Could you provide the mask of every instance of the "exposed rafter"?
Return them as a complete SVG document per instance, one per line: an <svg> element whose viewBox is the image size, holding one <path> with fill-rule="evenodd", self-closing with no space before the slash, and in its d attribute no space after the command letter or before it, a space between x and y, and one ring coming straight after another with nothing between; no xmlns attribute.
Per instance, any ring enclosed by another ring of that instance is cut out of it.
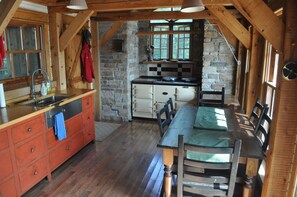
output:
<svg viewBox="0 0 297 197"><path fill-rule="evenodd" d="M160 8L173 7L180 7L182 3L182 0L161 0L163 1L157 0L129 0L109 1L109 2L105 0L87 0L88 8L90 10L92 10L100 12L121 11L141 10L152 9ZM228 6L232 5L231 0L215 0L217 1L209 0L203 0L204 5L219 5ZM52 12L73 12L73 10L67 9L64 2L60 4L57 3L57 6L54 6L50 7L49 11Z"/></svg>
<svg viewBox="0 0 297 197"><path fill-rule="evenodd" d="M59 40L60 46L60 51L64 51L68 44L86 22L93 13L93 11L82 11L77 14L77 15L70 24L68 28L64 31Z"/></svg>
<svg viewBox="0 0 297 197"><path fill-rule="evenodd" d="M251 40L251 36L249 32L233 15L223 6L218 6L212 5L214 6L207 6L208 10L214 15L216 16L218 20L228 28L247 49L250 49Z"/></svg>
<svg viewBox="0 0 297 197"><path fill-rule="evenodd" d="M183 13L179 11L154 12L149 11L137 12L126 12L106 13L98 13L97 16L91 18L100 21L115 21L119 20L124 21L143 20L141 21L150 20L156 20L165 19L163 20L170 19L213 19L217 18L210 14L209 10L205 10L201 12L191 13ZM233 9L229 11L237 18L243 17L242 16L238 11Z"/></svg>
<svg viewBox="0 0 297 197"><path fill-rule="evenodd" d="M2 35L2 34L12 18L14 14L18 8L22 1L23 0L2 0L0 4L0 35Z"/></svg>
<svg viewBox="0 0 297 197"><path fill-rule="evenodd" d="M123 21L116 21L118 22L114 22L114 23L110 28L99 40L100 40L99 47L100 49L104 47L107 42L114 34L117 30L121 28L124 23Z"/></svg>
<svg viewBox="0 0 297 197"><path fill-rule="evenodd" d="M280 18L278 18L270 8L261 0L252 0L254 1L246 0L232 0L234 4L234 5L237 9L259 32L263 37L271 43L274 48L280 51L282 50L282 44L284 28L284 25Z"/></svg>

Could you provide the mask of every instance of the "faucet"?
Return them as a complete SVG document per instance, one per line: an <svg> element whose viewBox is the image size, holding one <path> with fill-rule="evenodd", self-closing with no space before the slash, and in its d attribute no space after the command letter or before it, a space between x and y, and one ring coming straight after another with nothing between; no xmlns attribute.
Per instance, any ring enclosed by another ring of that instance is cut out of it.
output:
<svg viewBox="0 0 297 197"><path fill-rule="evenodd" d="M35 87L34 82L34 76L36 72L40 71L44 74L45 74L47 82L48 83L50 83L49 76L47 72L45 70L41 69L37 69L32 73L31 80L32 80L31 83L31 97L34 99L36 99Z"/></svg>

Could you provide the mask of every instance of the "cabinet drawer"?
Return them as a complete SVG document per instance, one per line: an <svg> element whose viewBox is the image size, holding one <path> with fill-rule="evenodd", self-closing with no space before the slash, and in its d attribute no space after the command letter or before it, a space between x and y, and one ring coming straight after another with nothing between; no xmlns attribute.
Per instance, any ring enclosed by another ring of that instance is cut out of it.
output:
<svg viewBox="0 0 297 197"><path fill-rule="evenodd" d="M133 98L146 99L153 99L153 85L138 84L134 84L132 90L132 94Z"/></svg>
<svg viewBox="0 0 297 197"><path fill-rule="evenodd" d="M13 142L16 143L35 135L35 134L43 132L45 130L44 117L40 115L40 116L35 117L35 118L28 121L25 121L24 123L12 128L12 134Z"/></svg>
<svg viewBox="0 0 297 197"><path fill-rule="evenodd" d="M4 182L0 183L0 196L3 197L17 197L17 195L15 183L14 178L10 178L10 179Z"/></svg>
<svg viewBox="0 0 297 197"><path fill-rule="evenodd" d="M154 96L155 102L162 103L166 104L165 103L169 98L173 98L172 99L174 103L175 99L176 87L174 86L169 86L155 85L155 92Z"/></svg>
<svg viewBox="0 0 297 197"><path fill-rule="evenodd" d="M67 136L70 136L77 132L82 130L83 125L82 124L83 119L82 118L82 114L79 114L71 118L66 121L65 122L66 130L67 132Z"/></svg>
<svg viewBox="0 0 297 197"><path fill-rule="evenodd" d="M133 102L133 113L135 112L139 112L150 113L150 115L153 111L153 107L152 100L144 99L134 99Z"/></svg>
<svg viewBox="0 0 297 197"><path fill-rule="evenodd" d="M82 146L83 148L83 133L81 132L79 132L67 140L63 142L49 153L50 165L50 169L53 170L56 168L71 156L77 152Z"/></svg>
<svg viewBox="0 0 297 197"><path fill-rule="evenodd" d="M6 130L4 131L0 131L0 151L5 149L9 147L8 136L7 137L7 132Z"/></svg>
<svg viewBox="0 0 297 197"><path fill-rule="evenodd" d="M83 128L83 121L82 114L80 114L66 121L65 124L67 136L66 139L62 140L63 141L67 140L70 137L74 134L81 131ZM59 144L62 141L59 141L54 133L54 129L52 128L50 128L47 133L47 144L50 149Z"/></svg>
<svg viewBox="0 0 297 197"><path fill-rule="evenodd" d="M46 177L48 173L47 170L47 157L44 157L40 159L33 164L28 167L23 171L19 173L19 176L21 185L21 189L22 193L26 192L29 189L45 177Z"/></svg>
<svg viewBox="0 0 297 197"><path fill-rule="evenodd" d="M16 147L15 152L17 163L19 167L20 167L27 164L40 156L45 152L44 137L43 135L40 135L38 136L26 143L20 146Z"/></svg>
<svg viewBox="0 0 297 197"><path fill-rule="evenodd" d="M94 115L94 111L92 107L84 112L83 113L84 132L84 144L87 144L92 141L95 140L95 128Z"/></svg>
<svg viewBox="0 0 297 197"><path fill-rule="evenodd" d="M13 173L12 164L10 153L9 149L2 151L0 151L0 180L1 180Z"/></svg>
<svg viewBox="0 0 297 197"><path fill-rule="evenodd" d="M93 106L94 100L93 95L91 95L84 97L82 100L82 109L84 110L88 108Z"/></svg>

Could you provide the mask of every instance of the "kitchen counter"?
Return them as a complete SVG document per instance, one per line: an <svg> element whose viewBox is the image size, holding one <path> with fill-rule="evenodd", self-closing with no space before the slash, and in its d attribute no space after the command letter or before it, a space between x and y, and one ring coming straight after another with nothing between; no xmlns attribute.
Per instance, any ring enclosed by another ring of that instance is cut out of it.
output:
<svg viewBox="0 0 297 197"><path fill-rule="evenodd" d="M153 76L140 76L140 77L133 80L132 79L132 83L137 84L148 84L161 85L165 85L190 86L197 86L199 85L198 80L197 78L185 77L171 77Z"/></svg>
<svg viewBox="0 0 297 197"><path fill-rule="evenodd" d="M14 124L23 120L48 111L54 108L54 106L40 107L31 106L22 104L15 104L13 105L9 105L5 108L0 108L0 129ZM60 103L58 104L61 106L90 94L94 93L97 90L83 89L66 89L68 90L57 91L53 94L51 95L58 94L63 94L70 95L69 97Z"/></svg>

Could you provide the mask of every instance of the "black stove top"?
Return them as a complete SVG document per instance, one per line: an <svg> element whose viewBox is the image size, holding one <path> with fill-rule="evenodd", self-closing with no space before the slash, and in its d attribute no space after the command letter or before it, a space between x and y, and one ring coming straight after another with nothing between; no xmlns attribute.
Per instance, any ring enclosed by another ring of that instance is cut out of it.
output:
<svg viewBox="0 0 297 197"><path fill-rule="evenodd" d="M188 83L192 85L198 83L198 79L197 78L189 77L172 77L168 76L164 77L160 76L142 76L133 80L133 83L146 83L163 84L183 84Z"/></svg>

